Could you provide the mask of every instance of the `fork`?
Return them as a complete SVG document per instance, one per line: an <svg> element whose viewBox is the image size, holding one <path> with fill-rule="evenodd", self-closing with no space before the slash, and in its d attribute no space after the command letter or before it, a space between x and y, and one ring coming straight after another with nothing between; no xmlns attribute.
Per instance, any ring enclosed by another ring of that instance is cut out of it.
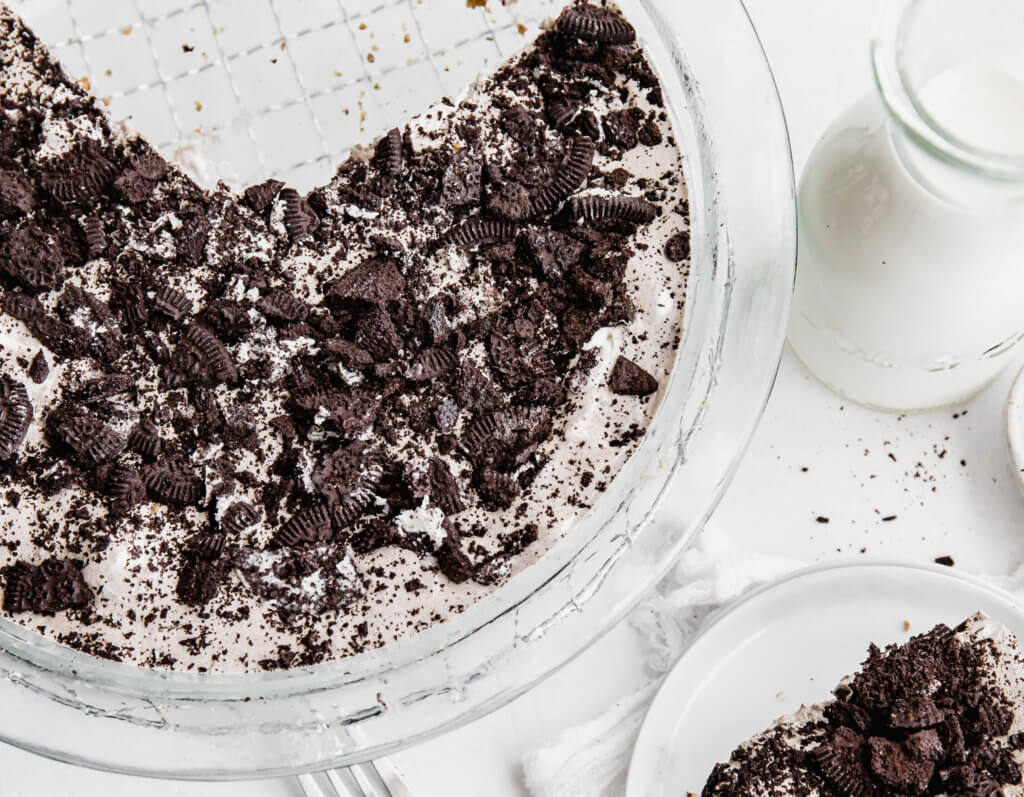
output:
<svg viewBox="0 0 1024 797"><path fill-rule="evenodd" d="M371 761L346 768L298 776L298 782L305 797L411 797L411 793L402 781L397 772L384 760L375 763Z"/></svg>

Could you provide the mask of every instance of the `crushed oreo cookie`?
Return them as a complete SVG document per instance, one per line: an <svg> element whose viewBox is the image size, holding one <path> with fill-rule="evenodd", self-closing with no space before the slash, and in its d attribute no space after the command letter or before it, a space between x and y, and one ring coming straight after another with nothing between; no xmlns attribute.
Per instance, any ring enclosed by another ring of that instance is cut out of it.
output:
<svg viewBox="0 0 1024 797"><path fill-rule="evenodd" d="M25 612L49 615L75 608L85 607L92 603L94 595L82 576L82 563L74 560L61 560L50 558L37 565L33 565L19 561L0 572L3 579L4 594L2 607L4 611L14 614Z"/></svg>
<svg viewBox="0 0 1024 797"><path fill-rule="evenodd" d="M784 722L738 749L728 763L718 764L703 790L704 797L780 793L800 796L998 794L1004 787L1022 784L1021 764L1015 757L1015 742L1009 735L1017 708L1004 684L1017 684L1024 661L1016 648L1000 647L977 628L988 619L978 614L954 630L942 625L901 645L882 650L873 646L859 674L836 689L834 700L791 721Z"/></svg>
<svg viewBox="0 0 1024 797"><path fill-rule="evenodd" d="M4 598L11 611L70 612L67 634L54 624L43 631L89 652L158 667L283 668L356 653L440 622L538 556L600 495L608 480L572 478L579 456L613 477L642 435L656 404L616 398L656 392L653 376L624 355L668 368L680 323L645 318L631 297L640 279L669 289L681 312L686 271L666 264L662 220L685 229L680 159L665 114L648 97L658 86L627 22L614 10L575 2L537 43L458 104L445 102L345 161L329 183L304 194L278 180L261 181L235 196L222 186L204 192L142 140L113 129L101 106L65 75L13 14L0 10L0 56L29 70L39 85L18 100L19 124L0 119L0 303L4 323L39 343L10 364L0 351L0 467L11 476L24 509L7 534L25 542ZM596 392L601 416L594 437L567 462L562 443L582 391ZM620 327L623 357L607 380L588 378L598 362L587 341L609 327ZM78 561L124 577L125 601L112 603L100 584L84 585ZM661 145L649 176L626 170L623 151ZM55 125L68 145L55 154L45 147L45 125ZM39 583L58 596L41 604ZM655 267L637 277L634 258Z"/></svg>
<svg viewBox="0 0 1024 797"><path fill-rule="evenodd" d="M612 369L609 379L609 387L613 393L627 395L646 396L657 392L659 385L657 379L632 361L619 355Z"/></svg>
<svg viewBox="0 0 1024 797"><path fill-rule="evenodd" d="M34 414L33 408L24 385L5 375L0 378L0 460L9 459L17 453L23 443Z"/></svg>

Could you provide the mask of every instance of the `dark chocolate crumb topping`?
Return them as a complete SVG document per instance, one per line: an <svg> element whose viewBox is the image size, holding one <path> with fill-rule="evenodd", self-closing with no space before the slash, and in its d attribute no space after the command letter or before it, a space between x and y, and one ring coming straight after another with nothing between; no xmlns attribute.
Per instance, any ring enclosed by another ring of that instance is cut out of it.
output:
<svg viewBox="0 0 1024 797"><path fill-rule="evenodd" d="M995 671L1012 680L1021 669L1020 653L999 650L986 636L962 638L954 633L968 629L970 621L953 630L943 626L883 651L873 645L861 671L848 683L836 688L834 699L824 706L824 719L779 726L736 751L728 763L717 765L703 791L703 796L771 794L845 796L1002 794L1002 787L1022 783L1021 765L1014 757L1014 738L1008 736L1016 710Z"/></svg>
<svg viewBox="0 0 1024 797"><path fill-rule="evenodd" d="M347 159L330 182L305 195L273 178L233 195L224 186L204 192L139 138L115 134L100 105L67 77L15 15L0 10L0 52L39 82L0 112L0 311L40 344L0 375L0 468L24 504L68 506L52 517L30 517L31 542L18 550L15 531L0 530L4 612L67 615L46 631L63 642L105 657L169 668L207 656L214 666L277 669L344 656L413 633L457 613L542 553L566 517L588 509L642 434L655 405L609 395L645 395L658 391L657 378L625 356L588 382L600 359L587 342L603 327L628 326L636 315L631 258L643 255L681 284L686 267L671 269L660 251L667 231L687 229L679 168L654 179L625 169L624 152L667 142L678 165L667 117L656 110L659 86L619 12L575 2L526 54L506 64L488 83L486 108L468 100L386 132L371 152ZM584 389L603 392L599 437L573 452L572 465L591 476L557 484L546 468L561 446ZM662 362L678 337L678 317L654 333L625 331L629 354L640 362ZM234 649L281 638L280 653L265 660ZM44 148L45 126L63 124L67 146L55 153ZM130 616L111 610L115 587L140 597ZM414 603L390 625L380 620L396 600ZM159 650L143 660L145 634L159 635ZM640 241L650 226L655 246Z"/></svg>

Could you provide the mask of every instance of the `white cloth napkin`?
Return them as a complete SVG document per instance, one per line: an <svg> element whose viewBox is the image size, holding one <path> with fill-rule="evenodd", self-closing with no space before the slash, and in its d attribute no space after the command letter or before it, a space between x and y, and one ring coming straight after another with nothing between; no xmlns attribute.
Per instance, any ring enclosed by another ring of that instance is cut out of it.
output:
<svg viewBox="0 0 1024 797"><path fill-rule="evenodd" d="M620 797L624 792L626 770L642 720L662 678L681 655L688 640L700 629L714 612L757 585L773 580L808 563L783 557L751 553L738 548L723 530L709 528L685 554L673 571L657 588L655 594L635 611L630 621L644 637L652 679L647 685L622 700L593 721L570 729L543 747L523 757L524 781L533 797Z"/></svg>

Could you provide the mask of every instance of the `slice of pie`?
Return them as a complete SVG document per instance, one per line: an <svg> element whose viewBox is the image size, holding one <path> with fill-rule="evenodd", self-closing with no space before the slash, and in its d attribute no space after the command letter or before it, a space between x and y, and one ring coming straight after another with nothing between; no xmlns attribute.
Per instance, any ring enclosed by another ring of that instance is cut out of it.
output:
<svg viewBox="0 0 1024 797"><path fill-rule="evenodd" d="M574 3L522 54L454 100L444 100L345 160L329 183L304 194L274 178L240 191L202 189L141 139L110 120L101 105L62 70L16 15L0 6L0 581L3 617L86 652L146 666L187 670L242 671L307 665L384 645L457 615L549 551L596 501L643 438L667 383L680 336L689 252L687 195L680 154L659 85L629 23L612 7Z"/></svg>
<svg viewBox="0 0 1024 797"><path fill-rule="evenodd" d="M872 648L860 672L837 687L832 699L781 718L772 727L741 745L727 762L716 766L702 793L705 797L737 795L860 796L875 795L1017 795L1023 793L1024 733L1024 662L1016 638L1002 625L978 613L953 630L942 625L899 646Z"/></svg>

